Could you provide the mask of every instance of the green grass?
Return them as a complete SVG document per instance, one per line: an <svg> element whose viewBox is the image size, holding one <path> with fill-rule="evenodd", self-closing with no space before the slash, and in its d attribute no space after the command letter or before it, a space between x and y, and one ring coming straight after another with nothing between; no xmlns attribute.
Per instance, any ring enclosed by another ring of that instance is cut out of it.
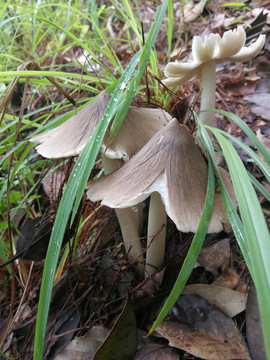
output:
<svg viewBox="0 0 270 360"><path fill-rule="evenodd" d="M28 203L32 199L39 201L37 188L41 183L36 181L44 168L50 169L52 161L43 159L36 161L37 153L30 155L33 147L27 140L37 132L57 126L72 116L75 110L67 100L54 89L47 76L52 76L76 99L80 91L88 91L94 97L103 87L119 101L111 101L106 112L107 116L103 118L75 164L59 206L44 267L39 303L35 342L34 360L43 359L43 354L47 320L54 277L58 264L61 245L70 214L74 217L99 150L102 139L110 123L108 117L118 131L135 93L140 93L145 100L145 70L148 65L153 75L161 77L159 62L154 46L167 7L168 21L165 25L168 44L168 60L173 49L174 15L171 1L164 1L156 13L156 20L149 33L145 35L145 46L143 42L139 2L135 0L135 13L129 0L120 1L112 0L110 6L103 5L99 7L95 0L88 2L78 0L69 3L57 4L51 1L38 1L31 5L25 0L16 5L9 1L0 1L0 27L6 31L0 31L0 88L3 98L7 92L14 76L20 76L19 82L24 84L29 80L27 111L20 119L13 115L9 107L0 127L0 230L3 234L8 232L7 212L9 212L11 224L14 229L13 218L20 207L29 211ZM270 359L270 314L267 308L270 295L270 267L269 263L270 249L269 232L254 187L268 199L270 195L247 171L238 155L228 139L240 146L269 181L270 177L270 157L267 151L243 121L231 113L219 111L222 115L230 117L247 135L261 154L264 160L248 147L237 139L221 130L210 128L219 143L230 171L239 207L239 216L235 210L219 176L219 181L228 216L237 241L256 286L261 313L268 357ZM162 321L182 290L193 268L205 237L212 206L214 183L213 169L217 170L213 147L207 133L197 117L203 143L209 158L209 173L208 188L203 215L197 231L174 288L151 331ZM149 87L152 89L153 99L168 106L170 96L160 88L153 76L148 74ZM114 38L108 30L110 16L114 16L114 22L120 30L123 24L128 24L126 32L121 33L121 38ZM17 66L31 59L38 63L42 70L16 71ZM117 51L118 47L125 44L131 52L129 61L122 61ZM90 57L89 63L79 64L76 60L79 48ZM0 241L0 256L4 261L9 255L8 246L6 242ZM36 106L40 96L45 96L45 106L42 100L42 109ZM89 98L77 102L78 108L88 102ZM125 82L125 93L121 87ZM8 272L14 276L9 266Z"/></svg>

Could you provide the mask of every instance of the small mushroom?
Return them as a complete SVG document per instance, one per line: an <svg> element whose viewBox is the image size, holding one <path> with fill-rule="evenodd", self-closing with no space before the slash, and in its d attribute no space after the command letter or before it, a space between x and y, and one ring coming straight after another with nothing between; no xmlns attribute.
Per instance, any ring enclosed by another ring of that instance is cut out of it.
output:
<svg viewBox="0 0 270 360"><path fill-rule="evenodd" d="M110 141L109 135L105 136L101 148L103 165L105 174L108 174L118 168L121 163L118 159L126 161L142 148L148 141L159 129L167 124L172 118L167 112L161 109L130 107L123 123L116 136ZM37 146L37 151L45 157L55 158L79 155L92 133L95 127L104 114L107 106L110 100L110 95L103 91L97 98L64 123L56 128L35 136L30 140L41 144ZM136 207L134 212L129 208L116 210L127 252L131 260L137 259L140 262L136 266L139 275L144 271L142 249L139 237L139 218L140 208Z"/></svg>
<svg viewBox="0 0 270 360"><path fill-rule="evenodd" d="M203 209L207 188L207 180L208 176L207 163L200 150L194 138L188 132L186 127L179 124L177 120L173 119L155 135L148 142L142 149L118 170L109 175L90 182L88 186L87 196L93 201L102 201L103 204L113 208L124 208L132 206L144 200L152 193L159 193L168 215L174 222L179 230L185 232L196 232ZM222 223L227 222L227 216L220 194L216 192L212 215L208 230L209 233L218 232L223 229ZM165 244L155 245L155 238L152 245L159 254L159 259L151 259L151 263L147 264L146 271L151 274L155 268L159 267L163 263ZM227 188L229 195L233 193L231 188Z"/></svg>
<svg viewBox="0 0 270 360"><path fill-rule="evenodd" d="M256 42L247 47L244 46L246 39L246 33L241 25L237 29L226 31L222 37L218 34L211 33L203 36L194 36L192 46L192 60L187 62L171 62L166 65L165 70L165 76L168 78L163 80L163 83L170 88L179 86L189 80L201 77L202 81L201 110L215 109L215 80L216 64L221 63L226 61L239 62L247 61L255 57L263 48L265 41L265 35L260 35ZM205 112L200 115L202 123L212 126L214 121L214 114Z"/></svg>

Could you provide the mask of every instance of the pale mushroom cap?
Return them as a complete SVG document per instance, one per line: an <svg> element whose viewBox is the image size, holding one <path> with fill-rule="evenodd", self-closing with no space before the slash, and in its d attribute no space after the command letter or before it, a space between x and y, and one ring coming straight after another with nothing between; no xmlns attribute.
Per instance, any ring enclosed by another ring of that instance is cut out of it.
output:
<svg viewBox="0 0 270 360"><path fill-rule="evenodd" d="M41 155L47 158L57 158L75 156L81 153L82 150L91 136L97 124L104 114L107 106L110 100L110 96L106 91L102 91L92 102L88 104L75 115L59 126L53 129L35 136L31 138L31 141L35 143L41 143L36 148Z"/></svg>
<svg viewBox="0 0 270 360"><path fill-rule="evenodd" d="M167 78L162 81L166 86L171 87L179 86L188 80L200 76L201 70L203 64L213 60L217 63L228 61L237 62L242 62L247 61L257 56L264 46L265 40L265 35L260 35L258 39L251 45L247 47L244 46L246 39L246 33L241 25L237 29L226 31L221 38L219 34L210 33L203 38L200 36L194 36L192 46L192 61L186 62L171 62L166 65L164 72Z"/></svg>
<svg viewBox="0 0 270 360"><path fill-rule="evenodd" d="M92 102L87 105L75 115L56 128L32 137L31 141L39 144L36 149L43 156L49 158L59 158L79 155L83 149L98 123L104 114L107 106L110 100L110 96L106 91L102 91ZM120 129L111 144L107 144L108 140L106 136L101 148L107 157L114 159L122 159L126 161L143 147L148 141L159 129L167 124L172 118L165 110L158 108L146 108L130 107Z"/></svg>
<svg viewBox="0 0 270 360"><path fill-rule="evenodd" d="M180 231L187 232L196 232L203 209L207 187L207 178L208 174L207 163L194 139L188 132L186 128L173 119L155 135L151 138L149 142L120 169L109 175L93 181L88 184L87 197L94 202L102 200L102 204L114 208L125 208L136 204L142 201L155 191L159 192L169 217L173 220ZM220 203L220 198L215 199L214 210L209 227L208 232L218 232L223 229L222 222L227 219L225 209Z"/></svg>
<svg viewBox="0 0 270 360"><path fill-rule="evenodd" d="M114 159L118 158L127 161L136 153L163 127L173 118L164 110L159 108L146 108L130 107L123 123L112 143L107 148L105 144L102 145L102 150L107 157Z"/></svg>

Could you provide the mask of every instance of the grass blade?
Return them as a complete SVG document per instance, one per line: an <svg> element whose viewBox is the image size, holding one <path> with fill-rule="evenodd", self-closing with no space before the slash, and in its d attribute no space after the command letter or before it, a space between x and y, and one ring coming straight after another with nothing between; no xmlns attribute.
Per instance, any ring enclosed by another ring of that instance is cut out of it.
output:
<svg viewBox="0 0 270 360"><path fill-rule="evenodd" d="M252 142L254 146L258 149L268 164L269 166L270 164L270 155L263 145L256 136L250 128L237 116L227 111L222 110L218 110L214 109L216 110L207 110L207 111L219 113L229 118L233 121L242 129Z"/></svg>

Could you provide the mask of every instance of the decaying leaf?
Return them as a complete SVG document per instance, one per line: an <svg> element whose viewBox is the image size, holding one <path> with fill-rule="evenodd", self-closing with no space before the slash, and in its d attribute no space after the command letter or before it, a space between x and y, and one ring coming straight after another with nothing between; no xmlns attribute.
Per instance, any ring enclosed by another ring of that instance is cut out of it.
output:
<svg viewBox="0 0 270 360"><path fill-rule="evenodd" d="M133 360L158 360L156 359L163 360L179 360L179 355L177 352L177 350L168 346L159 344L145 344L141 350L137 353L135 359Z"/></svg>
<svg viewBox="0 0 270 360"><path fill-rule="evenodd" d="M256 293L256 289L254 285L250 289L248 295L247 307L246 312L246 330L247 340L250 352L252 359L257 360L266 360L266 357L264 341L262 329L261 317L260 315Z"/></svg>
<svg viewBox="0 0 270 360"><path fill-rule="evenodd" d="M235 289L237 285L238 285L240 281L240 277L236 272L235 270L231 268L227 268L213 283L214 285L226 287L231 289Z"/></svg>
<svg viewBox="0 0 270 360"><path fill-rule="evenodd" d="M183 290L182 294L197 294L210 301L216 305L229 316L232 317L236 316L239 313L245 310L246 306L247 299L246 295L238 291L232 290L224 287L212 285L204 284L194 284L188 285Z"/></svg>
<svg viewBox="0 0 270 360"><path fill-rule="evenodd" d="M181 23L182 22L189 23L195 20L200 16L202 8L202 6L203 6L201 2L197 3L195 3L192 1L186 3L179 3L182 8L183 5L183 9L180 8L176 13L175 16L180 18Z"/></svg>
<svg viewBox="0 0 270 360"><path fill-rule="evenodd" d="M198 263L203 266L206 270L212 272L214 276L218 276L218 269L223 266L227 266L226 265L230 259L230 250L229 239L224 239L215 243L214 244L202 249L200 254L198 258Z"/></svg>
<svg viewBox="0 0 270 360"><path fill-rule="evenodd" d="M259 116L266 120L270 120L270 94L268 93L254 93L256 94L251 94L245 97L247 99L250 110L257 116Z"/></svg>
<svg viewBox="0 0 270 360"><path fill-rule="evenodd" d="M235 359L250 360L249 352L242 336L234 321L230 318L215 305L197 295L181 295L172 309L174 315L175 321L163 321L156 330L162 336L168 340L171 346L182 349L190 353L203 359L214 360L231 360Z"/></svg>
<svg viewBox="0 0 270 360"><path fill-rule="evenodd" d="M142 331L138 329L138 349L135 356L134 360L179 360L179 352L178 350L173 348L166 344L156 343L158 342L153 341L153 337L147 337L147 332Z"/></svg>
<svg viewBox="0 0 270 360"><path fill-rule="evenodd" d="M131 301L130 297L128 294L124 308L119 317L115 323L112 329L103 343L98 349L94 355L93 360L128 360L133 358L136 352L137 342L137 331L136 320L134 310Z"/></svg>
<svg viewBox="0 0 270 360"><path fill-rule="evenodd" d="M58 355L54 360L74 360L72 359L81 360L87 360L91 359L97 349L108 334L109 330L103 327L99 326L94 326L85 336L79 337L74 338Z"/></svg>

